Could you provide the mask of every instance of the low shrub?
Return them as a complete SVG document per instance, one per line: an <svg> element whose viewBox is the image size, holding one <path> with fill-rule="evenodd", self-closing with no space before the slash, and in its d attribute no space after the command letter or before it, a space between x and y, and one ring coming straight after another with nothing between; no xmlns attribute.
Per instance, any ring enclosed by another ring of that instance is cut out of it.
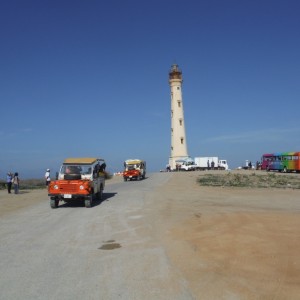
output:
<svg viewBox="0 0 300 300"><path fill-rule="evenodd" d="M267 175L249 174L236 174L228 173L226 174L206 174L199 177L198 180L199 184L203 186L211 186L234 187L240 187L263 188L289 188L300 189L300 176L293 176L283 175L272 173L268 173Z"/></svg>

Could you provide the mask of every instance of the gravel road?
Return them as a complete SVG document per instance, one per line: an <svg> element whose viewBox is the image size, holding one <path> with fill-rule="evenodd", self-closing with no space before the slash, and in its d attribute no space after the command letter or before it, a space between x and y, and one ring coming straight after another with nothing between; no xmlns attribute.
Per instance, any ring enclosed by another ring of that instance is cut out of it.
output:
<svg viewBox="0 0 300 300"><path fill-rule="evenodd" d="M104 201L89 209L81 205L62 205L57 209L50 208L46 189L35 191L23 191L18 195L8 195L6 191L0 191L0 299L92 299L144 299L166 300L213 299L300 299L300 190L288 188L282 189L229 188L200 186L195 180L206 172L180 172L176 173L152 173L143 181L123 182L119 176L107 182ZM286 174L283 176L299 176L299 174Z"/></svg>
<svg viewBox="0 0 300 300"><path fill-rule="evenodd" d="M24 206L19 209L17 204L12 205L14 209L1 217L0 226L0 263L1 267L0 280L1 299L112 299L192 299L185 287L185 282L177 277L165 253L163 246L158 244L152 234L152 224L145 221L145 213L144 208L151 199L152 191L165 184L172 174L158 173L138 182L126 182L116 179L107 182L103 203L96 203L93 208L87 209L80 205L62 205L57 209L50 209L46 190L40 191L24 192L18 195L7 195L3 190L1 194L2 204L9 205L6 201L25 201Z"/></svg>

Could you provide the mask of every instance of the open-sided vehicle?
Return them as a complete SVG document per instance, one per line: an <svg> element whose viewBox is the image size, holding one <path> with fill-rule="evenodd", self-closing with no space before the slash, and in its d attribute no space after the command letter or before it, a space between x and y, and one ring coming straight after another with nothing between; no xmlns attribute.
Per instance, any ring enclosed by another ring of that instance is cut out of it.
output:
<svg viewBox="0 0 300 300"><path fill-rule="evenodd" d="M50 198L50 204L51 208L57 208L59 204L59 201L69 202L77 200L81 200L84 201L86 207L91 207L95 198L101 200L103 196L103 192L105 185L105 169L106 165L104 159L98 158L66 158L64 161L60 169L57 180L51 181L48 187L48 195Z"/></svg>
<svg viewBox="0 0 300 300"><path fill-rule="evenodd" d="M124 181L131 180L133 179L138 180L145 179L146 171L146 163L144 160L136 159L129 159L124 162L124 166L123 177Z"/></svg>

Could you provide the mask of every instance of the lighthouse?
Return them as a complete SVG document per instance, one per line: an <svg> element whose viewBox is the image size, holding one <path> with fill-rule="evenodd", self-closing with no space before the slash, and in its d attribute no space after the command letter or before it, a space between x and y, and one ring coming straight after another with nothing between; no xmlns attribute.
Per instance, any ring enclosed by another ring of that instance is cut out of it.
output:
<svg viewBox="0 0 300 300"><path fill-rule="evenodd" d="M169 73L169 82L171 93L171 154L169 158L169 164L172 170L176 168L176 161L189 158L187 148L184 117L184 113L182 95L182 73L179 68L177 64L173 64Z"/></svg>

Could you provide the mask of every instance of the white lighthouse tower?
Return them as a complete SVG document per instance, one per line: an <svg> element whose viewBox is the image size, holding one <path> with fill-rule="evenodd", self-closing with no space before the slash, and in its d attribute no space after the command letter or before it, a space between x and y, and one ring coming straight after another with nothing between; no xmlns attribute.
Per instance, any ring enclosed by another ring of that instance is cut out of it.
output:
<svg viewBox="0 0 300 300"><path fill-rule="evenodd" d="M176 168L176 160L185 159L189 158L187 150L187 146L185 129L184 114L182 96L182 73L179 69L177 64L173 64L169 73L169 83L171 91L171 154L169 158L169 164L172 170Z"/></svg>

